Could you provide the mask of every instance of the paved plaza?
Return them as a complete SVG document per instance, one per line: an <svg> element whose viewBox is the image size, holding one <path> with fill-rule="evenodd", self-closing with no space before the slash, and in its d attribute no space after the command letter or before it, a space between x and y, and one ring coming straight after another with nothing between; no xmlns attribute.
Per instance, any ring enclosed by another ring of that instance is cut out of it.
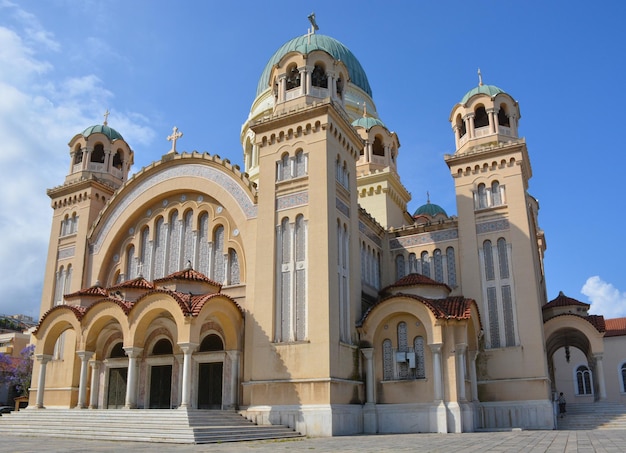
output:
<svg viewBox="0 0 626 453"><path fill-rule="evenodd" d="M590 431L523 431L452 434L415 434L352 436L325 438L308 438L291 440L239 442L235 443L191 445L131 442L77 440L58 438L5 436L0 440L0 451L16 453L37 452L149 452L242 452L259 453L270 452L274 453L287 452L402 452L513 452L569 452L626 452L626 430L592 430Z"/></svg>

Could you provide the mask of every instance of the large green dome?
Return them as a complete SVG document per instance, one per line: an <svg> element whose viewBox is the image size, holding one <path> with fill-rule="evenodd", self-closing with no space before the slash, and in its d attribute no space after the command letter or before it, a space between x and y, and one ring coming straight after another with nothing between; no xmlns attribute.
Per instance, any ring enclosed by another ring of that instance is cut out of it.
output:
<svg viewBox="0 0 626 453"><path fill-rule="evenodd" d="M465 104L469 99L475 95L480 94L485 94L491 97L501 93L506 93L505 91L496 86L492 85L479 85L469 91L465 94L460 102L461 104Z"/></svg>
<svg viewBox="0 0 626 453"><path fill-rule="evenodd" d="M416 217L422 215L426 215L434 218L437 214L442 214L446 217L448 217L446 212L443 208L438 205L428 202L427 203L419 207L415 212L413 216Z"/></svg>
<svg viewBox="0 0 626 453"><path fill-rule="evenodd" d="M121 134L114 129L106 125L95 125L85 129L82 133L83 137L88 137L95 133L101 133L105 135L112 141L119 139L123 140Z"/></svg>
<svg viewBox="0 0 626 453"><path fill-rule="evenodd" d="M321 50L327 52L336 60L342 61L346 66L349 72L351 82L363 90L371 97L372 93L366 74L358 60L350 50L337 40L328 36L317 34L311 34L309 43L309 36L305 35L297 37L289 41L280 47L269 60L263 71L257 86L257 97L269 87L270 83L269 79L273 66L279 62L284 56L290 52L298 52L302 54L307 54L316 50Z"/></svg>

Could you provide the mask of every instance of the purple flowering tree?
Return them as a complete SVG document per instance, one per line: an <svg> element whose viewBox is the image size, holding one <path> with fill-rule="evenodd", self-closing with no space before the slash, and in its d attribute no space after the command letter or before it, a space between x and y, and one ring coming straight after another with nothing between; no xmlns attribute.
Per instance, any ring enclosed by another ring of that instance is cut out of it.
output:
<svg viewBox="0 0 626 453"><path fill-rule="evenodd" d="M22 350L19 357L12 357L5 354L0 354L0 382L14 387L18 396L27 396L30 387L33 364L33 357L34 345L29 345Z"/></svg>

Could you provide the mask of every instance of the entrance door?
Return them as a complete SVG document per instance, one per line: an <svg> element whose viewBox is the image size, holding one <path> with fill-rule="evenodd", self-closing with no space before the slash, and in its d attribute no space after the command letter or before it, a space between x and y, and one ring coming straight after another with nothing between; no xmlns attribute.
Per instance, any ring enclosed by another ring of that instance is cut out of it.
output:
<svg viewBox="0 0 626 453"><path fill-rule="evenodd" d="M171 409L171 387L172 365L163 365L159 366L151 366L150 394L149 409Z"/></svg>
<svg viewBox="0 0 626 453"><path fill-rule="evenodd" d="M124 408L125 402L127 378L127 368L111 368L109 371L108 392L107 397L107 408L114 409Z"/></svg>
<svg viewBox="0 0 626 453"><path fill-rule="evenodd" d="M198 409L222 409L222 386L223 362L214 362L212 363L203 363L199 364L198 395Z"/></svg>

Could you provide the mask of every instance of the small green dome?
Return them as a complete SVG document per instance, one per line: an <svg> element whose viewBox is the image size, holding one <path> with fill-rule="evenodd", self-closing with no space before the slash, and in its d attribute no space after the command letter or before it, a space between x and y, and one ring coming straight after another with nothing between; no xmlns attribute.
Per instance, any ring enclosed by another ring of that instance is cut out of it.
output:
<svg viewBox="0 0 626 453"><path fill-rule="evenodd" d="M316 50L321 50L326 52L331 55L334 59L343 62L346 66L349 72L351 82L363 90L371 97L372 93L366 74L358 60L350 50L341 43L335 39L321 34L311 34L309 43L309 36L305 35L297 37L289 41L280 47L269 60L263 71L258 83L257 90L257 97L269 87L270 82L269 78L273 67L276 64L287 54L294 51L305 55Z"/></svg>
<svg viewBox="0 0 626 453"><path fill-rule="evenodd" d="M88 137L95 133L101 133L105 135L112 141L119 139L123 140L121 134L114 129L106 125L95 125L85 129L82 133L83 137Z"/></svg>
<svg viewBox="0 0 626 453"><path fill-rule="evenodd" d="M479 94L485 94L491 97L501 93L506 93L505 91L493 85L479 85L469 91L465 94L460 102L461 104L465 104L472 96Z"/></svg>
<svg viewBox="0 0 626 453"><path fill-rule="evenodd" d="M432 217L434 217L439 214L443 214L444 216L448 217L446 212L443 208L438 205L428 202L417 209L413 215L415 217L422 215L426 215Z"/></svg>
<svg viewBox="0 0 626 453"><path fill-rule="evenodd" d="M352 121L352 126L357 127L362 127L366 130L370 130L373 126L378 125L385 127L384 123L380 120L376 118L370 117L361 117L353 122Z"/></svg>

